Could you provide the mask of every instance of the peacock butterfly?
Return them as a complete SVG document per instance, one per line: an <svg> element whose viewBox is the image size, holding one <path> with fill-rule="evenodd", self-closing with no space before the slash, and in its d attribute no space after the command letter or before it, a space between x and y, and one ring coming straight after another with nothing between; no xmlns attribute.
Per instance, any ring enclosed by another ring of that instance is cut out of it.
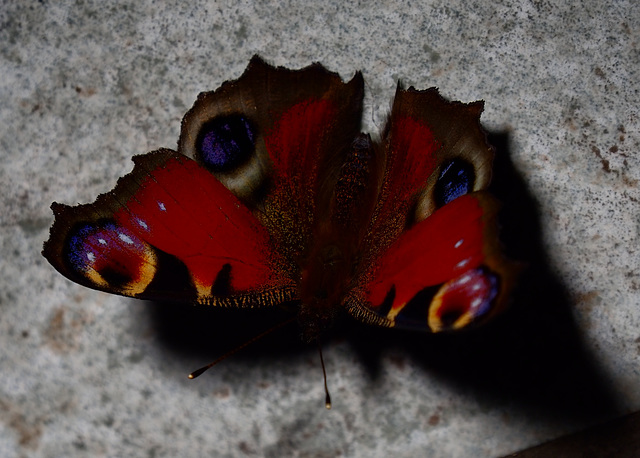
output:
<svg viewBox="0 0 640 458"><path fill-rule="evenodd" d="M143 299L167 299L224 307L273 307L283 304L294 305L304 341L316 341L342 309L364 323L434 332L457 330L486 321L503 309L516 269L501 255L496 226L497 201L485 191L490 180L493 152L479 123L483 102L465 103L445 101L434 87L423 91L398 87L387 124L376 142L360 132L364 86L360 71L347 83L317 63L298 71L272 67L256 56L239 79L227 82L214 92L202 93L183 119L177 151L165 149L134 157L134 170L119 180L113 191L99 196L94 203L72 207L56 203L51 206L56 218L42 253L61 274L85 287Z"/></svg>

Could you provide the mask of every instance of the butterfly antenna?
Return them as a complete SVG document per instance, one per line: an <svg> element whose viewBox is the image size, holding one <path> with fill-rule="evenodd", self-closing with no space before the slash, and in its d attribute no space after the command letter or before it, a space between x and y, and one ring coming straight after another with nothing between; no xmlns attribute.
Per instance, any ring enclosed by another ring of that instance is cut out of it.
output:
<svg viewBox="0 0 640 458"><path fill-rule="evenodd" d="M216 365L225 359L237 353L243 349L259 340L265 336L283 327L296 320L295 316L278 324L261 333L223 355L214 361L203 367L202 367L188 375L188 379L194 379L199 376L212 367ZM326 375L325 377L325 385L326 383Z"/></svg>
<svg viewBox="0 0 640 458"><path fill-rule="evenodd" d="M318 341L317 343L317 347L319 352L322 369L323 373L324 381L324 386L326 395L325 398L325 405L326 409L330 410L332 406L330 394L328 389L326 372L321 345Z"/></svg>

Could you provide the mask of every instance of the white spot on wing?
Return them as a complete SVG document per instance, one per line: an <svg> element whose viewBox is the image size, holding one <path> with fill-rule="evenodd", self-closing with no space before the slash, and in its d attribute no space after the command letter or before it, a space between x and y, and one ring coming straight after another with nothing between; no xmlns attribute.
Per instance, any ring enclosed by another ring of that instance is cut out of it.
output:
<svg viewBox="0 0 640 458"><path fill-rule="evenodd" d="M477 309L481 306L483 302L482 298L476 298L472 301L471 306L472 309Z"/></svg>
<svg viewBox="0 0 640 458"><path fill-rule="evenodd" d="M135 220L137 221L138 225L142 227L143 229L147 230L149 229L147 223L144 221L140 219Z"/></svg>
<svg viewBox="0 0 640 458"><path fill-rule="evenodd" d="M107 245L107 243L105 239L103 238L99 238L98 241L101 245Z"/></svg>
<svg viewBox="0 0 640 458"><path fill-rule="evenodd" d="M123 233L119 233L118 235L119 239L126 243L130 245L133 245L134 243L132 239L127 235Z"/></svg>
<svg viewBox="0 0 640 458"><path fill-rule="evenodd" d="M165 210L166 212L166 208L164 203L159 201L157 202L160 210L164 212Z"/></svg>
<svg viewBox="0 0 640 458"><path fill-rule="evenodd" d="M458 248L463 244L464 240L465 239L461 239L455 243L454 247L457 248Z"/></svg>
<svg viewBox="0 0 640 458"><path fill-rule="evenodd" d="M89 261L94 262L96 257L95 258L95 254L92 252L87 252L86 256Z"/></svg>

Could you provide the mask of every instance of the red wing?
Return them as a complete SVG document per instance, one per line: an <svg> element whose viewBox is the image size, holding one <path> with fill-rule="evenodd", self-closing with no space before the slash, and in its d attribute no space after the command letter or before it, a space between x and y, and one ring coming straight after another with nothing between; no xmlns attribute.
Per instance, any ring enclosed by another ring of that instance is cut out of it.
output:
<svg viewBox="0 0 640 458"><path fill-rule="evenodd" d="M358 284L343 303L348 311L359 319L384 326L408 327L436 332L446 329L457 329L484 319L501 309L511 280L510 266L501 258L495 226L495 203L482 191L489 183L493 153L479 124L482 102L467 104L445 101L435 89L419 91L411 89L397 91L390 119L384 131L381 148L385 163L378 201L373 212Z"/></svg>
<svg viewBox="0 0 640 458"><path fill-rule="evenodd" d="M216 91L200 94L194 106L183 118L178 154L167 150L137 157L134 171L121 180L114 191L99 197L95 204L70 207L54 204L55 222L43 252L49 261L68 278L95 289L142 298L171 298L226 305L251 306L272 304L298 298L299 262L308 252L323 185L331 182L332 171L338 168L359 130L362 106L363 82L359 73L348 83L316 64L298 71L272 67L255 57L238 80L225 83Z"/></svg>
<svg viewBox="0 0 640 458"><path fill-rule="evenodd" d="M368 312L373 312L373 319L383 325L428 330L434 332L459 328L485 320L503 308L507 290L512 282L512 270L501 254L496 232L495 216L497 205L488 193L478 192L459 197L401 235L378 260L378 266L360 296L354 295L352 299Z"/></svg>
<svg viewBox="0 0 640 458"><path fill-rule="evenodd" d="M250 208L267 229L289 262L291 276L299 275L300 260L304 258L312 242L314 221L322 217L322 206L327 200L326 193L331 190L332 175L341 165L360 129L363 92L363 76L358 72L350 82L344 84L339 76L315 64L301 70L290 70L270 66L255 56L239 80L226 83L214 92L202 93L183 121L178 150L195 160L209 170ZM228 154L219 145L226 142L242 153L230 159Z"/></svg>
<svg viewBox="0 0 640 458"><path fill-rule="evenodd" d="M251 306L275 304L295 297L293 282L283 272L283 260L274 249L268 233L245 206L207 171L190 159L169 150L163 150L134 158L135 166L132 172L120 180L114 190L99 197L93 204L70 207L54 204L55 221L49 240L45 244L43 254L56 269L70 279L91 288L138 298L187 300L225 305Z"/></svg>
<svg viewBox="0 0 640 458"><path fill-rule="evenodd" d="M374 213L371 228L374 247L386 246L411 224L426 219L435 209L444 205L455 196L484 189L489 185L494 150L486 143L486 137L479 123L479 118L483 108L483 102L465 103L445 101L434 88L419 92L411 88L407 90L398 89L393 104L391 115L383 133L382 148L385 163L383 180L377 207Z"/></svg>

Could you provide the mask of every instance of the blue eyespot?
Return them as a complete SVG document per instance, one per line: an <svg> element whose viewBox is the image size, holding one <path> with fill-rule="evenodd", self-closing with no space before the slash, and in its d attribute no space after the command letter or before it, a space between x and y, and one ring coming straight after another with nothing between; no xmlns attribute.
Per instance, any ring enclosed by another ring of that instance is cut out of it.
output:
<svg viewBox="0 0 640 458"><path fill-rule="evenodd" d="M64 249L66 262L70 269L97 288L102 289L116 289L122 293L132 295L143 291L152 279L156 269L156 257L151 247L128 229L108 220L104 220L96 223L84 223L71 230Z"/></svg>
<svg viewBox="0 0 640 458"><path fill-rule="evenodd" d="M463 159L456 158L445 164L441 171L435 186L434 192L434 196L436 207L442 207L455 199L472 191L475 181L475 174L473 166Z"/></svg>
<svg viewBox="0 0 640 458"><path fill-rule="evenodd" d="M114 222L106 221L96 225L92 224L83 224L79 226L74 230L70 232L66 246L67 254L67 259L71 267L78 272L83 273L88 270L98 257L102 256L102 252L112 243L112 239L118 228Z"/></svg>
<svg viewBox="0 0 640 458"><path fill-rule="evenodd" d="M256 128L245 116L238 114L232 114L215 118L204 124L200 130L196 143L197 153L205 166L216 172L229 172L246 162L253 155L255 148Z"/></svg>

